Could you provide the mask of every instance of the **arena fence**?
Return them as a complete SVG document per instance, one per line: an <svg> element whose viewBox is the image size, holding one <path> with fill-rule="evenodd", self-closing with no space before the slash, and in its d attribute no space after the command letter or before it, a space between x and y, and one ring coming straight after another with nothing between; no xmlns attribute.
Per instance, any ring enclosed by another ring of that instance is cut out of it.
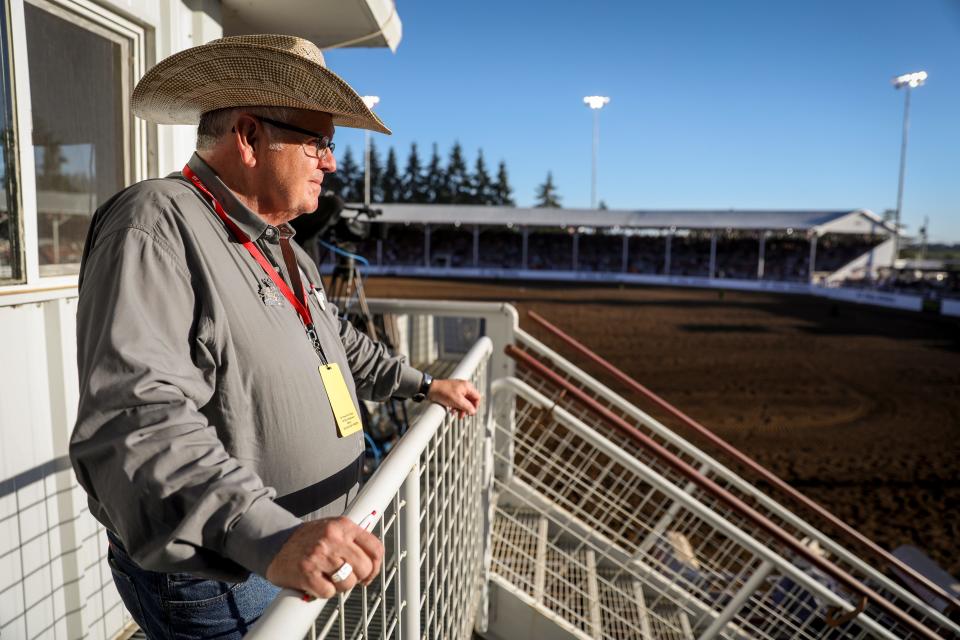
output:
<svg viewBox="0 0 960 640"><path fill-rule="evenodd" d="M949 637L960 634L960 628L948 618L865 562L859 557L765 494L744 479L631 404L605 386L522 330L517 330L516 335L519 348L508 348L508 352L522 365L518 369L521 379L551 398L560 407L599 430L622 449L679 484L698 486L715 485L711 491L719 490L728 503L739 503L738 510L756 521L762 521L765 529L776 534L781 543L791 545L798 556L809 556L806 561L862 597L867 596L864 606L868 612L876 610L876 619L897 621L902 636L935 637L939 631ZM815 544L829 560L801 547L803 540Z"/></svg>
<svg viewBox="0 0 960 640"><path fill-rule="evenodd" d="M489 538L488 507L489 469L484 452L489 451L484 410L474 416L458 419L438 405L431 405L396 445L344 515L358 524L375 525L375 532L384 543L385 555L380 574L369 587L361 586L332 600L312 599L291 590L282 591L247 636L253 639L294 638L308 636L312 638L470 638L486 578L484 559ZM484 394L488 391L488 364L493 348L490 338L480 337L452 373L452 377L470 379Z"/></svg>

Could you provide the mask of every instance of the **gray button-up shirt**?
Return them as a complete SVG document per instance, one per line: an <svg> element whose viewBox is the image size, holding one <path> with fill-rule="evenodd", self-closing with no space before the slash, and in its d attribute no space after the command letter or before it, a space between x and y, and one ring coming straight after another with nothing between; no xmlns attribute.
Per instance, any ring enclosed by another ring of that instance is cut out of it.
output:
<svg viewBox="0 0 960 640"><path fill-rule="evenodd" d="M194 186L178 175L137 183L113 197L94 214L82 261L77 323L80 403L69 452L80 484L87 490L92 514L121 539L131 556L144 568L233 580L242 579L248 569L262 575L299 520L340 514L357 489L364 445L361 432L340 439L318 369L321 363L298 315L257 262L232 235ZM311 295L308 300L325 357L339 365L353 399L385 400L392 395L408 397L418 389L422 374L339 318L334 306ZM289 282L279 244L280 235L292 233L288 225L273 228L242 204L196 154L188 163L233 219ZM310 284L322 290L320 276L310 257L295 245L297 259Z"/></svg>

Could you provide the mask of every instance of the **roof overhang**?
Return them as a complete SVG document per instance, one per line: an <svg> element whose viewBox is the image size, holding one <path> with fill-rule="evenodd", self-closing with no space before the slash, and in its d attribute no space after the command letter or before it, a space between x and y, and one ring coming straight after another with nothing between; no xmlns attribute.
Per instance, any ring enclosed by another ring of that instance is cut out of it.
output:
<svg viewBox="0 0 960 640"><path fill-rule="evenodd" d="M866 210L835 210L829 211L807 210L612 210L527 208L494 206L426 204L379 204L374 207L383 210L383 216L379 220L389 223L413 223L439 225L450 224L475 225L523 225L533 227L563 227L622 228L660 230L772 231L866 234L875 233L886 235L892 232L878 217Z"/></svg>
<svg viewBox="0 0 960 640"><path fill-rule="evenodd" d="M871 211L866 209L858 209L850 212L846 215L838 217L813 227L813 229L817 234L822 235L829 233L854 234L869 234L892 235L894 231L893 227L886 223L881 218Z"/></svg>
<svg viewBox="0 0 960 640"><path fill-rule="evenodd" d="M281 33L310 39L322 49L346 47L387 47L394 52L402 39L402 26L394 0L273 0L266 2L259 0L222 0L221 12L224 35L238 35L258 33Z"/></svg>

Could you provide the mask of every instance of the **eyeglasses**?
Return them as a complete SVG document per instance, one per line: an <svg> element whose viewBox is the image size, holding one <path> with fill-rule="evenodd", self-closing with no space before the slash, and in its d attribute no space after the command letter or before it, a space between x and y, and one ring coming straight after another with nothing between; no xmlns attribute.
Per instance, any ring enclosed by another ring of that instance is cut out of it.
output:
<svg viewBox="0 0 960 640"><path fill-rule="evenodd" d="M315 140L309 144L303 147L308 156L316 158L323 158L326 152L333 153L335 149L336 145L328 136L289 124L260 116L252 116L259 120L278 128L287 130L309 136ZM311 153L310 149L315 149L315 153Z"/></svg>

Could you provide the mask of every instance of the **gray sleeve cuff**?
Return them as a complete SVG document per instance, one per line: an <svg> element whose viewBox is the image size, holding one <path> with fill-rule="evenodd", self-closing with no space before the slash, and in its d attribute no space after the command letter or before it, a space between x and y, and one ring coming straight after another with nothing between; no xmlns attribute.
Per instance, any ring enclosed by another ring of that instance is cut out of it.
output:
<svg viewBox="0 0 960 640"><path fill-rule="evenodd" d="M401 398L410 398L418 392L424 374L419 370L408 365L404 364L401 371L400 380L394 395Z"/></svg>
<svg viewBox="0 0 960 640"><path fill-rule="evenodd" d="M227 534L224 545L224 552L227 557L261 576L266 577L267 569L275 556L296 528L302 524L301 520L269 499L262 498L254 502L251 506L236 522Z"/></svg>

